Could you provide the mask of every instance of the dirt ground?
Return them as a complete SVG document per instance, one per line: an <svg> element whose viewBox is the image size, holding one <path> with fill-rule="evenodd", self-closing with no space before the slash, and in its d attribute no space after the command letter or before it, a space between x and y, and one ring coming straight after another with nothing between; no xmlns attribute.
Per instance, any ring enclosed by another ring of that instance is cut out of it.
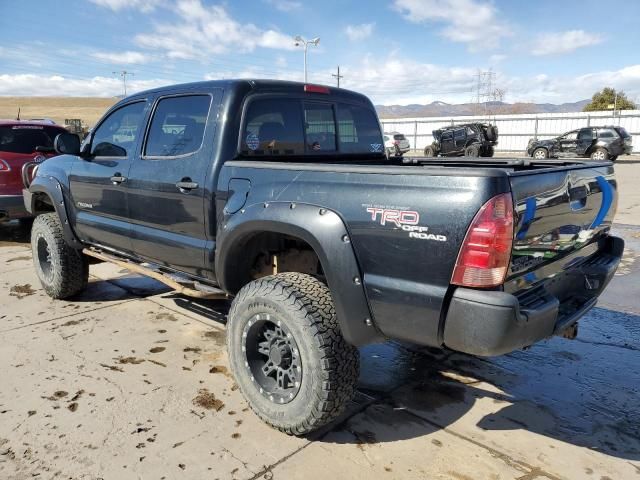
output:
<svg viewBox="0 0 640 480"><path fill-rule="evenodd" d="M90 127L94 125L96 121L100 119L107 109L116 102L117 98L77 97L4 97L0 96L0 119L16 119L19 107L21 119L42 118L49 118L64 126L64 119L80 118Z"/></svg>
<svg viewBox="0 0 640 480"><path fill-rule="evenodd" d="M0 479L21 480L34 478L107 479L370 479L535 480L539 479L640 480L640 269L640 202L636 194L638 165L619 166L621 198L615 233L624 237L628 244L622 266L598 305L582 321L577 340L553 339L503 357L485 359L391 342L361 349L362 369L357 396L346 415L328 429L306 438L289 437L266 426L249 410L230 375L224 346L226 301L195 301L173 294L162 285L107 264L92 265L89 289L73 301L53 301L43 293L33 270L27 230L9 223L0 227Z"/></svg>

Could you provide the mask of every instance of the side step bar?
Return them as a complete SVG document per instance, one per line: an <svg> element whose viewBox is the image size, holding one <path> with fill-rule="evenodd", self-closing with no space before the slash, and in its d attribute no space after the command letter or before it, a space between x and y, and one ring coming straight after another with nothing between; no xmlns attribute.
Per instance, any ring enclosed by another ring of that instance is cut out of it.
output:
<svg viewBox="0 0 640 480"><path fill-rule="evenodd" d="M208 285L202 284L196 281L189 281L188 285L193 285L194 288L187 287L181 281L177 281L175 274L166 274L148 267L123 259L119 257L89 248L82 249L84 254L98 259L155 279L165 284L173 289L177 292L192 297L202 299L225 299L229 297L224 291Z"/></svg>

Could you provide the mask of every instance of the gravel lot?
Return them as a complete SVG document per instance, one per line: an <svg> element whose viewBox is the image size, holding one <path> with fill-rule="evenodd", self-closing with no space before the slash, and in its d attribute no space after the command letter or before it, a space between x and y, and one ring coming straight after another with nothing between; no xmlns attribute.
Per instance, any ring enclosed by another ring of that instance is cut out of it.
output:
<svg viewBox="0 0 640 480"><path fill-rule="evenodd" d="M247 407L228 372L224 343L225 302L192 301L174 294L156 282L105 264L91 266L91 287L75 301L52 301L43 293L33 271L27 232L16 225L0 225L0 361L3 366L0 384L0 479L55 478L92 479L166 478L213 479L413 478L418 479L587 479L604 480L640 478L640 300L638 296L640 243L640 167L634 162L621 162L617 167L621 194L615 231L628 241L623 265L597 307L583 320L578 340L553 339L526 350L488 360L435 349L420 349L392 342L361 349L362 367L358 397L340 423L309 438L291 438L265 426Z"/></svg>

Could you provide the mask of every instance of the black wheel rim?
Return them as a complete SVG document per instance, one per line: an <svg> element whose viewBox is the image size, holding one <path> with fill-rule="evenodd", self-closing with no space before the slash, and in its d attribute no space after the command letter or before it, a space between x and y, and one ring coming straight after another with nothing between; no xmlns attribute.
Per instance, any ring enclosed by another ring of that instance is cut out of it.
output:
<svg viewBox="0 0 640 480"><path fill-rule="evenodd" d="M39 268L42 273L43 278L48 282L50 282L53 276L53 268L51 258L51 253L49 245L47 241L44 237L37 237L36 248L37 260Z"/></svg>
<svg viewBox="0 0 640 480"><path fill-rule="evenodd" d="M302 367L299 350L294 338L288 328L271 314L264 313L255 315L247 322L243 330L242 349L245 355L245 366L249 371L251 380L262 395L273 403L280 404L285 404L293 400L299 392L302 378Z"/></svg>

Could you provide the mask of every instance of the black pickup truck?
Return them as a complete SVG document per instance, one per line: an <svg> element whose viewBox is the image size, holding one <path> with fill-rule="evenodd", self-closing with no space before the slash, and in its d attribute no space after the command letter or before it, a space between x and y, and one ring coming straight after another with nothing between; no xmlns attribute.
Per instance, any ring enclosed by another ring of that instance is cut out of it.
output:
<svg viewBox="0 0 640 480"><path fill-rule="evenodd" d="M270 425L290 434L305 434L337 418L354 393L359 370L358 346L393 339L484 356L501 355L555 335L576 336L576 321L591 308L612 277L622 256L623 241L609 234L617 203L617 188L612 163L523 159L421 159L409 166L386 158L380 125L370 100L347 90L289 82L238 80L204 82L163 88L132 95L112 107L81 144L75 135L63 134L56 137L57 161L42 163L24 196L27 209L37 216L31 238L35 269L47 294L60 300L80 293L87 284L90 259L108 260L159 278L183 293L204 298L233 298L227 322L227 343L231 367L239 386L254 411Z"/></svg>

